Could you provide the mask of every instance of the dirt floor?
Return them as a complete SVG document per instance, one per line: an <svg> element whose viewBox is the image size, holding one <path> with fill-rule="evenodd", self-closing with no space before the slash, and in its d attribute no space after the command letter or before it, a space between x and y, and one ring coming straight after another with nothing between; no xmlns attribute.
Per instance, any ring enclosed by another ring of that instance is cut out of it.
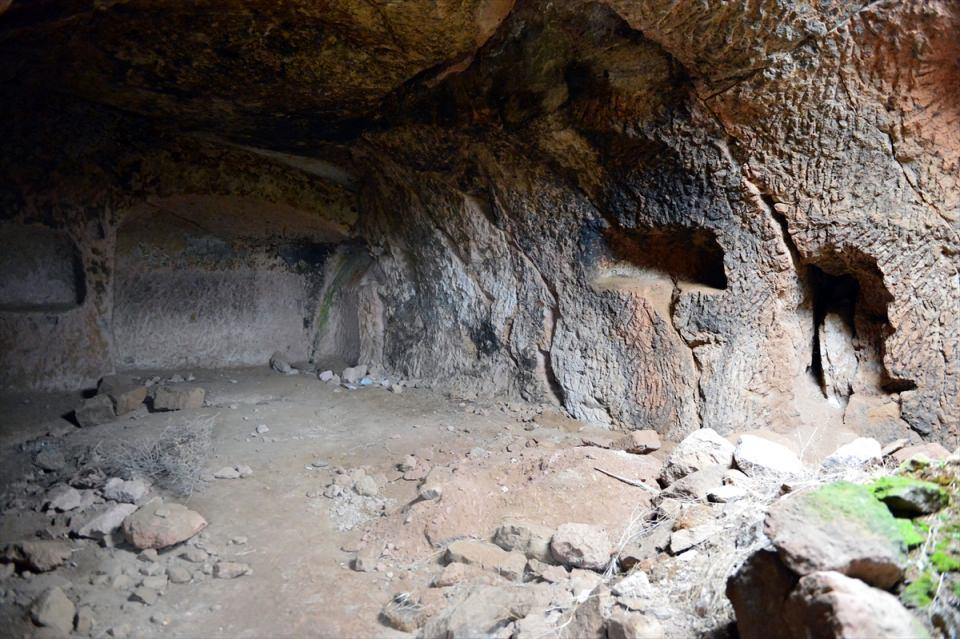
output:
<svg viewBox="0 0 960 639"><path fill-rule="evenodd" d="M5 508L0 525L0 544L21 539L59 537L79 514L40 512L35 496L45 476L31 465L34 452L45 445L66 451L100 450L111 443L160 434L176 425L212 423L213 446L203 481L189 498L175 499L204 515L210 526L188 545L202 549L210 558L248 563L253 572L235 579L216 579L198 566L191 583L166 585L159 600L151 605L129 600L144 563L130 547L106 548L90 540L70 540L75 549L70 562L53 572L0 579L0 622L16 636L37 633L24 611L39 592L59 584L77 605L88 607L96 621L90 636L247 637L406 637L378 619L383 606L398 592L424 592L442 569L441 554L448 543L465 538L488 540L502 520L512 517L552 527L571 521L602 525L616 544L632 520L649 506L652 492L611 476L654 485L670 443L649 456L602 448L621 435L588 427L551 408L521 404L460 402L421 388L405 387L398 393L378 385L350 389L320 381L313 375L280 375L264 367L256 369L176 372L206 389L206 404L202 409L151 413L144 407L111 423L80 429L59 418L80 402L80 394L4 395L0 409L5 416L0 469ZM331 498L329 486L359 470L376 480L377 495L361 496L349 490ZM418 489L428 472L443 488L441 499L418 500ZM829 450L848 435L836 432L805 443L808 451ZM214 479L217 469L248 464L253 475L238 479ZM182 545L160 554L160 562L179 562ZM96 575L130 574L132 578L104 584ZM353 569L356 555L371 558L364 572ZM175 372L145 373L167 379Z"/></svg>

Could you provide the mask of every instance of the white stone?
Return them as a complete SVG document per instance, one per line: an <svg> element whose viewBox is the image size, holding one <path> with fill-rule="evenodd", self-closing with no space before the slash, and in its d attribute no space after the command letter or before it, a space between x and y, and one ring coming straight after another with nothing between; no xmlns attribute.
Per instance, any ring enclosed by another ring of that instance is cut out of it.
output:
<svg viewBox="0 0 960 639"><path fill-rule="evenodd" d="M120 478L110 478L106 483L103 490L103 495L108 499L124 503L137 503L143 499L147 494L149 490L149 485L144 481L139 479L129 480L124 480Z"/></svg>
<svg viewBox="0 0 960 639"><path fill-rule="evenodd" d="M744 435L739 438L734 451L734 460L738 468L750 478L767 478L771 479L793 477L800 475L803 470L803 464L794 452L782 445L764 438L753 435Z"/></svg>
<svg viewBox="0 0 960 639"><path fill-rule="evenodd" d="M241 473L234 467L223 467L214 473L214 477L218 479L237 479L241 477Z"/></svg>
<svg viewBox="0 0 960 639"><path fill-rule="evenodd" d="M363 379L367 372L367 366L363 365L356 365L358 366L345 368L341 375L343 381L348 384L358 384L362 378Z"/></svg>
<svg viewBox="0 0 960 639"><path fill-rule="evenodd" d="M76 531L77 536L101 540L112 533L118 530L126 517L137 510L137 506L130 504L118 504L109 508L99 515L90 520Z"/></svg>
<svg viewBox="0 0 960 639"><path fill-rule="evenodd" d="M335 374L332 370L325 370L318 375L318 379L321 381L328 382L332 380Z"/></svg>
<svg viewBox="0 0 960 639"><path fill-rule="evenodd" d="M706 428L696 431L681 441L668 458L660 478L664 484L668 485L681 478L705 467L720 464L730 467L733 459L734 446L712 429Z"/></svg>
<svg viewBox="0 0 960 639"><path fill-rule="evenodd" d="M882 448L879 442L872 438L861 437L841 446L824 460L821 465L823 470L829 472L836 472L848 469L859 469L871 464L880 462L882 458Z"/></svg>
<svg viewBox="0 0 960 639"><path fill-rule="evenodd" d="M64 512L76 509L83 503L83 496L79 491L72 487L64 484L60 484L51 488L47 493L45 499L47 508L60 512Z"/></svg>

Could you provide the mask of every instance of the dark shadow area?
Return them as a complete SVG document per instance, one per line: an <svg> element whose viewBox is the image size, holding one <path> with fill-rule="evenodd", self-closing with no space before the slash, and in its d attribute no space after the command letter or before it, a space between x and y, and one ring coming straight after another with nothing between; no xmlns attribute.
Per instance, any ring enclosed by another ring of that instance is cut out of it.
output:
<svg viewBox="0 0 960 639"><path fill-rule="evenodd" d="M727 280L723 263L724 252L717 241L715 233L709 229L669 226L669 227L608 231L607 236L608 245L614 258L628 262L640 268L664 273L679 281L701 285L716 289L727 289Z"/></svg>

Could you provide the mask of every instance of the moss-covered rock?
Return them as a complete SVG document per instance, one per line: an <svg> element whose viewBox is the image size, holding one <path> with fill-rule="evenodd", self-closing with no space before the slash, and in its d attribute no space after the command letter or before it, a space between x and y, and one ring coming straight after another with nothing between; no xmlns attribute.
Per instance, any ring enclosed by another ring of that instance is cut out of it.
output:
<svg viewBox="0 0 960 639"><path fill-rule="evenodd" d="M779 501L769 510L764 529L787 566L801 576L817 571L834 570L882 588L890 588L901 579L906 561L906 549L917 542L915 530L907 528L895 518L869 487L848 482L836 482L812 491L795 495Z"/></svg>
<svg viewBox="0 0 960 639"><path fill-rule="evenodd" d="M912 516L933 513L940 510L948 504L949 498L947 492L940 485L906 476L895 475L878 479L871 484L870 488L875 496L886 504L894 513Z"/></svg>

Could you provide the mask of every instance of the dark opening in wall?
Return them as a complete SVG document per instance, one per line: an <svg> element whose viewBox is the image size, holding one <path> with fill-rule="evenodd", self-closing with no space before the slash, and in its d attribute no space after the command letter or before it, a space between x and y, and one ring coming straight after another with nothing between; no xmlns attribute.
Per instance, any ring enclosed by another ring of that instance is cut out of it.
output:
<svg viewBox="0 0 960 639"><path fill-rule="evenodd" d="M8 225L0 230L0 311L13 312L62 312L79 306L83 303L86 293L83 263L75 243L63 232L43 227Z"/></svg>
<svg viewBox="0 0 960 639"><path fill-rule="evenodd" d="M813 337L809 372L817 381L826 397L844 405L857 386L884 392L898 392L915 387L914 381L892 378L883 364L885 340L893 331L887 313L887 307L893 298L884 283L882 274L873 258L857 251L828 251L818 257L816 265L809 265L806 274L813 321Z"/></svg>
<svg viewBox="0 0 960 639"><path fill-rule="evenodd" d="M860 286L856 278L849 274L831 275L815 266L809 266L808 279L811 293L814 328L810 372L815 378L826 396L846 399L852 392L852 386L859 362L856 355L854 343L856 336L855 315Z"/></svg>
<svg viewBox="0 0 960 639"><path fill-rule="evenodd" d="M670 226L666 227L609 231L607 235L608 245L614 258L628 262L641 269L663 273L678 281L701 285L716 289L726 289L727 281L723 263L724 253L716 238L715 233L709 229Z"/></svg>

